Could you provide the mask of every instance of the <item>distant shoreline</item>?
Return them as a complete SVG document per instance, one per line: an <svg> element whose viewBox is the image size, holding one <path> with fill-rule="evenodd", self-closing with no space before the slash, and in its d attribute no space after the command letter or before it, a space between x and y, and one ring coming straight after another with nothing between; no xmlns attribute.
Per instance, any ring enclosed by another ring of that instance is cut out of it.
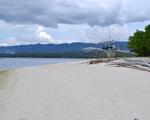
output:
<svg viewBox="0 0 150 120"><path fill-rule="evenodd" d="M71 62L83 60L85 59L80 59L74 58L76 59L66 58L0 58L0 70L6 70L20 68L28 67L37 66L43 65L56 64Z"/></svg>

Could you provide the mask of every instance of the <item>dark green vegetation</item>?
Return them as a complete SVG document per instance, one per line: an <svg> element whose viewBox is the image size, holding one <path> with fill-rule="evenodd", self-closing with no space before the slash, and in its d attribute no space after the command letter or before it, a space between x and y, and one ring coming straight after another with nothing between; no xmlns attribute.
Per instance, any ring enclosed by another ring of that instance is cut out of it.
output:
<svg viewBox="0 0 150 120"><path fill-rule="evenodd" d="M128 46L131 50L133 52L137 53L138 56L150 56L150 25L146 26L144 31L141 31L137 30L134 34L134 35L129 37L129 41Z"/></svg>

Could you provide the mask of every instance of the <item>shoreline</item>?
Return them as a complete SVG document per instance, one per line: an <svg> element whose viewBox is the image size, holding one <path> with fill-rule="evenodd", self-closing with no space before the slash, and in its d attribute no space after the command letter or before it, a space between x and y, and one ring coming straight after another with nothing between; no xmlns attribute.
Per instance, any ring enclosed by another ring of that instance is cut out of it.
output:
<svg viewBox="0 0 150 120"><path fill-rule="evenodd" d="M38 67L48 65L54 65L73 63L82 63L80 62L85 63L89 63L90 65L90 62L94 61L92 60L96 60L98 59L83 59L85 58L81 59L77 59L67 58L68 60L71 59L76 61L57 62L55 63L48 63L33 65L19 66L21 67L17 66L19 67L5 68L0 68L0 72L2 71L6 71L20 69L31 67ZM129 62L130 61L135 61L133 62L137 61L137 62L139 61L146 62L150 64L150 57L143 57L145 58L141 57L129 57L124 58L117 58L110 60L112 59L108 60L107 58L102 58L98 60L103 61L104 62L100 62L100 65L102 63L108 63L113 61L117 61L117 60ZM22 59L27 59L25 58L21 58ZM40 58L41 59L45 59L45 58ZM34 58L32 59L36 59L38 58ZM50 58L46 58L47 59L51 59ZM97 63L95 64L99 64L99 62ZM55 58L52 58L52 59L56 59ZM21 59L19 58L17 58L17 59ZM8 58L11 59L13 58ZM60 58L56 58L57 59L58 59ZM123 65L122 67L124 67Z"/></svg>
<svg viewBox="0 0 150 120"><path fill-rule="evenodd" d="M70 62L82 61L86 59L76 59L60 58L39 58L41 59L35 58L4 58L6 59L0 60L0 71L7 70L19 69L20 68L33 67L45 65L54 64L58 64Z"/></svg>

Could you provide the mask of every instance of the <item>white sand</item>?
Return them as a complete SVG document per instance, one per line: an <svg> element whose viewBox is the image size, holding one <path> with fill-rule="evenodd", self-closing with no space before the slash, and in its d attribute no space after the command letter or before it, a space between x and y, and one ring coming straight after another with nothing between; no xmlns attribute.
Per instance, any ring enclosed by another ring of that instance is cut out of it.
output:
<svg viewBox="0 0 150 120"><path fill-rule="evenodd" d="M44 66L25 68L21 69L3 72L0 73L0 120L134 120L136 117L140 120L150 120L150 73L148 72L118 67L111 67L105 64L91 65L75 63L69 63L67 64L48 65Z"/></svg>

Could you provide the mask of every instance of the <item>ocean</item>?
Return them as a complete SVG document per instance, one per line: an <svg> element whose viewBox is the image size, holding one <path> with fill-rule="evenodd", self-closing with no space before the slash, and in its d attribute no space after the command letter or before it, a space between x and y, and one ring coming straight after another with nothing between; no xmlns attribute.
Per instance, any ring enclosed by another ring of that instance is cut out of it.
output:
<svg viewBox="0 0 150 120"><path fill-rule="evenodd" d="M26 67L31 66L36 66L50 64L63 63L77 61L82 60L80 59L75 59L59 58L0 58L0 70L4 70L18 68Z"/></svg>

